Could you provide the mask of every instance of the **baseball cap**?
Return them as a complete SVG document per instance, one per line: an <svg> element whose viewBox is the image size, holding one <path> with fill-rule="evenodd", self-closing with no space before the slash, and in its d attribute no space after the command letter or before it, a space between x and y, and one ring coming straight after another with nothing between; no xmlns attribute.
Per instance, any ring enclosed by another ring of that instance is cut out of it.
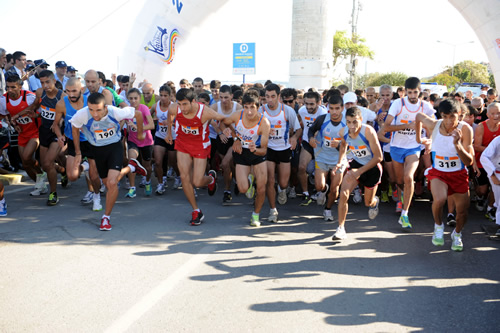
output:
<svg viewBox="0 0 500 333"><path fill-rule="evenodd" d="M34 65L30 63L29 65L28 63L25 69L25 71L28 71L36 67Z"/></svg>
<svg viewBox="0 0 500 333"><path fill-rule="evenodd" d="M68 66L67 69L68 72L74 72L72 71L76 72L79 70L77 70L72 66Z"/></svg>
<svg viewBox="0 0 500 333"><path fill-rule="evenodd" d="M348 92L344 94L343 99L344 104L349 103L357 103L358 99L357 100L357 95L353 92Z"/></svg>
<svg viewBox="0 0 500 333"><path fill-rule="evenodd" d="M65 61L57 61L55 66L57 67L55 68L67 67L67 63L66 65Z"/></svg>
<svg viewBox="0 0 500 333"><path fill-rule="evenodd" d="M39 66L43 65L50 66L44 59L39 59L34 61L35 66Z"/></svg>

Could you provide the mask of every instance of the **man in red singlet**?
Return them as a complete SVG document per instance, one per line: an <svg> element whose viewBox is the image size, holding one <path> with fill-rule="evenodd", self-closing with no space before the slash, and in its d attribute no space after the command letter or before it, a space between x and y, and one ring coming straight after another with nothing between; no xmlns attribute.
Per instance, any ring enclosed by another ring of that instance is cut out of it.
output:
<svg viewBox="0 0 500 333"><path fill-rule="evenodd" d="M17 74L11 74L6 79L6 87L7 93L0 99L0 114L5 115L10 118L10 122L19 134L18 139L18 144L19 154L23 163L23 167L31 179L35 181L35 191L32 192L32 195L39 195L47 192L47 188L45 184L41 169L38 163L34 158L34 153L37 149L39 144L39 137L38 122L35 118L34 114L30 115L25 115L19 118L18 114L34 102L35 98L35 94L22 89L22 82L20 78Z"/></svg>
<svg viewBox="0 0 500 333"><path fill-rule="evenodd" d="M204 215L198 207L195 197L194 191L194 187L201 187L208 186L208 192L211 196L215 194L217 187L216 181L217 177L215 170L210 170L207 177L205 175L206 163L210 153L209 122L213 120L223 121L225 117L202 104L196 103L194 92L186 88L182 88L176 94L176 103L171 104L168 111L167 128L171 128L175 117L175 129L176 133L175 148L177 152L177 161L182 183L183 190L187 198L193 209L191 222L191 225L200 225L204 218ZM170 130L165 139L168 144L173 144L172 133Z"/></svg>

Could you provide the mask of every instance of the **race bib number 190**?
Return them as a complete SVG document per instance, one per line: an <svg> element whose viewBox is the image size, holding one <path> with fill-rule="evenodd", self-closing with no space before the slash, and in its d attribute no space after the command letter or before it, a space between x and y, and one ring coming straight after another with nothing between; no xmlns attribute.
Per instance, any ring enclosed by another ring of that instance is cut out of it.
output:
<svg viewBox="0 0 500 333"><path fill-rule="evenodd" d="M110 138L114 135L115 135L115 129L113 128L107 128L109 129L97 130L95 132L95 136L97 141L98 141Z"/></svg>

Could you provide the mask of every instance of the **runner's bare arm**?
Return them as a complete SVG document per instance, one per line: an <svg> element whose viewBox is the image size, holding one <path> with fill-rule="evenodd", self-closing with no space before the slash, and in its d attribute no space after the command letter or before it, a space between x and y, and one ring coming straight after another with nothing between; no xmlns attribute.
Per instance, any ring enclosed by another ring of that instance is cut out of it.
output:
<svg viewBox="0 0 500 333"><path fill-rule="evenodd" d="M202 123L204 123L212 119L215 120L222 121L224 120L225 116L220 114L212 109L207 107L204 108L201 119Z"/></svg>
<svg viewBox="0 0 500 333"><path fill-rule="evenodd" d="M391 139L384 136L388 132L386 132L383 123L382 126L381 125L377 134L379 141L383 142L384 143L390 143Z"/></svg>
<svg viewBox="0 0 500 333"><path fill-rule="evenodd" d="M437 122L438 121L429 117L423 113L418 113L416 116L415 120L415 124L416 138L417 143L425 143L426 141L423 142L421 135L423 125L426 129L428 133L432 133ZM423 140L427 140L429 139L425 139Z"/></svg>
<svg viewBox="0 0 500 333"><path fill-rule="evenodd" d="M20 117L22 117L28 115L29 117L36 118L39 114L35 111L40 107L41 103L41 97L43 93L43 89L39 88L36 92L36 97L33 103L20 112L11 118L14 122L16 120Z"/></svg>
<svg viewBox="0 0 500 333"><path fill-rule="evenodd" d="M487 146L483 146L482 143L483 141L484 129L483 125L480 124L475 128L474 133L474 140L473 147L476 153L477 152L481 152L485 150Z"/></svg>
<svg viewBox="0 0 500 333"><path fill-rule="evenodd" d="M343 162L346 155L347 148L347 144L345 140L344 139L344 129L341 129L338 134L341 139L340 142L341 140L339 147L339 153L338 162L333 172L335 172L343 167Z"/></svg>
<svg viewBox="0 0 500 333"><path fill-rule="evenodd" d="M457 152L462 162L467 166L473 165L474 155L474 150L472 144L472 137L473 135L471 126L465 125L460 129L462 130L456 129L451 133L454 139L454 144Z"/></svg>
<svg viewBox="0 0 500 333"><path fill-rule="evenodd" d="M144 140L145 136L144 129L144 121L143 116L141 111L137 111L136 109L134 118L136 119L137 125L136 123L137 129L137 138L140 140Z"/></svg>
<svg viewBox="0 0 500 333"><path fill-rule="evenodd" d="M270 128L270 124L268 119L264 117L262 120L259 130L259 134L261 135L261 141L260 148L255 148L257 149L253 152L257 155L261 156L265 156L267 153L267 149L269 136Z"/></svg>
<svg viewBox="0 0 500 333"><path fill-rule="evenodd" d="M177 113L177 103L174 103L169 106L168 112L167 123L167 128L169 129L165 138L165 140L168 144L172 144L173 142L172 132L171 128Z"/></svg>
<svg viewBox="0 0 500 333"><path fill-rule="evenodd" d="M152 118L151 114L148 114L146 118L147 122L147 125L144 125L143 128L144 131L151 130L153 130L155 127L153 117Z"/></svg>
<svg viewBox="0 0 500 333"><path fill-rule="evenodd" d="M103 89L102 94L104 95L106 103L106 105L113 105L113 96L111 92L107 89Z"/></svg>
<svg viewBox="0 0 500 333"><path fill-rule="evenodd" d="M55 118L53 123L50 129L54 132L58 139L58 144L60 147L64 147L65 137L61 132L60 128L59 123L63 117L64 117L66 112L65 103L63 99L62 99L57 102L55 110Z"/></svg>

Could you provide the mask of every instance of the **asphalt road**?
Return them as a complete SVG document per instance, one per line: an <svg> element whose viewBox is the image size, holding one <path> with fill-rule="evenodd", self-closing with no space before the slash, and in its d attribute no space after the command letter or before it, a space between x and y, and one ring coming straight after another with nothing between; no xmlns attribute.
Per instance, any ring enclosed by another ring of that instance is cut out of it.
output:
<svg viewBox="0 0 500 333"><path fill-rule="evenodd" d="M434 247L431 242L433 226L429 201L415 201L410 211L410 219L415 229L410 233L401 232L393 204L381 204L379 215L375 221L368 220L365 206L351 204L346 227L349 239L339 243L330 241L338 222L323 222L320 206L299 207L299 198L278 207L281 224L269 224L266 220L268 209L267 202L261 215L262 227L253 229L248 224L252 210L251 202L242 195L235 197L231 206L222 206L222 191L211 197L200 189L198 200L207 219L200 227L189 226L190 209L181 190L168 189L165 195L145 197L141 188L135 199L124 199L126 191L122 189L111 219L113 230L106 233L98 230L101 214L79 204L84 192L82 179L59 192L60 202L56 207L46 207L46 197L29 197L30 184L6 186L8 216L0 219L0 332L276 332L389 331L498 332L500 325L500 242L489 240L479 226L487 220L473 209L464 233L464 252L451 252L450 229L445 233L445 247Z"/></svg>

